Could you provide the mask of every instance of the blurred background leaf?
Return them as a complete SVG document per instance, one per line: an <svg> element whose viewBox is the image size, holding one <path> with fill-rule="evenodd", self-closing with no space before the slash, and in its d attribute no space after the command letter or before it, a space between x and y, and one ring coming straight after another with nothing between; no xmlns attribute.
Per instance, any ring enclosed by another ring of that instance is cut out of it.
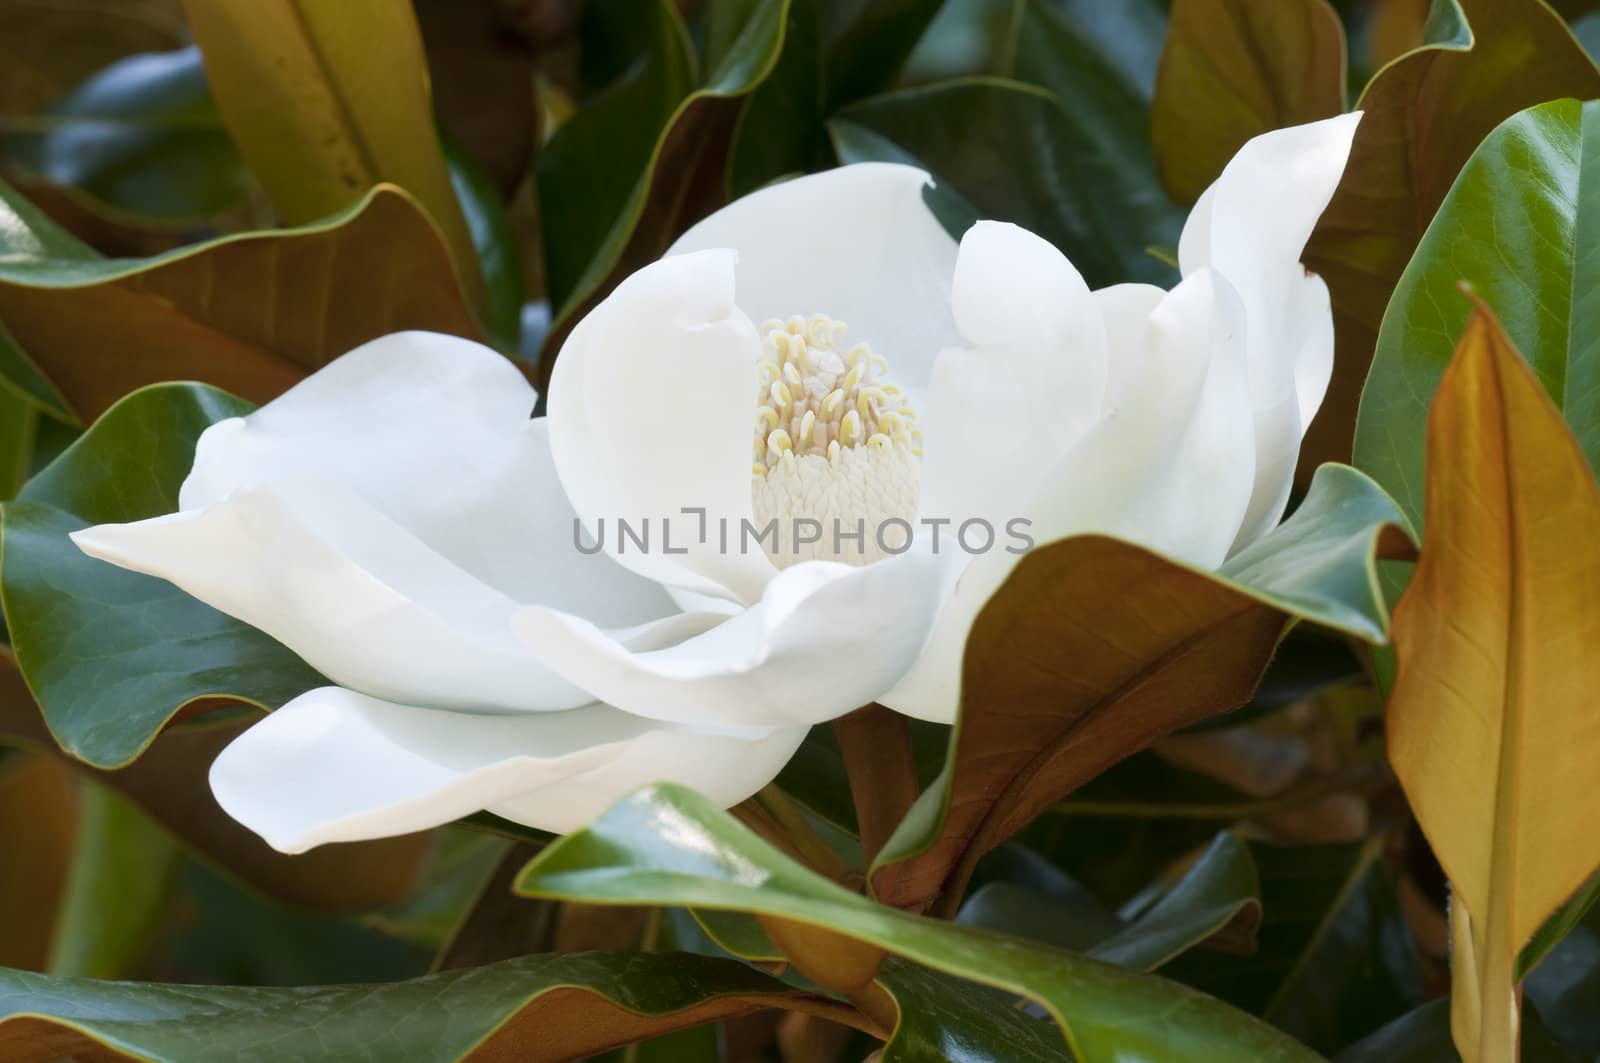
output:
<svg viewBox="0 0 1600 1063"><path fill-rule="evenodd" d="M1343 25L1327 0L1287 0L1266 5L1249 0L1176 0L1159 72L1151 132L1167 190L1180 202L1191 206L1222 171L1228 160L1252 137L1276 129L1331 117L1345 110L1346 49Z"/></svg>
<svg viewBox="0 0 1600 1063"><path fill-rule="evenodd" d="M1325 278L1331 291L1336 331L1335 371L1324 406L1310 427L1301 455L1302 478L1320 462L1350 457L1357 406L1386 304L1415 248L1469 156L1500 121L1533 104L1568 96L1584 99L1600 96L1600 72L1543 0L1435 0L1421 45L1378 71L1355 105L1364 111L1345 176L1306 250L1305 265Z"/></svg>
<svg viewBox="0 0 1600 1063"><path fill-rule="evenodd" d="M301 225L348 208L380 182L395 183L413 195L442 233L469 301L481 314L487 306L468 226L453 191L436 134L421 34L410 5L377 0L345 0L337 6L294 0L184 0L190 26L204 55L207 77L224 122L282 217L290 224Z"/></svg>
<svg viewBox="0 0 1600 1063"><path fill-rule="evenodd" d="M100 70L40 110L7 120L3 148L10 163L28 177L69 188L86 196L102 209L139 219L179 225L200 223L238 205L250 193L252 181L211 100L198 50L192 47L174 51L134 54Z"/></svg>
<svg viewBox="0 0 1600 1063"><path fill-rule="evenodd" d="M90 421L127 393L152 382L196 378L264 402L340 353L387 332L419 327L476 338L480 333L461 291L452 281L448 253L427 216L409 195L389 185L375 188L342 213L300 228L223 237L147 259L106 259L63 230L15 191L0 183L0 316L18 349L0 349L0 370L35 397L60 393L71 416Z"/></svg>

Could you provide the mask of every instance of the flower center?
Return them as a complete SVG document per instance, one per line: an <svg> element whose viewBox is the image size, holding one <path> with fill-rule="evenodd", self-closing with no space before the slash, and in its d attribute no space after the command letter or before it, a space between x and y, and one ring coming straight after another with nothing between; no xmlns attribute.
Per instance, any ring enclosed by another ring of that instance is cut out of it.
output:
<svg viewBox="0 0 1600 1063"><path fill-rule="evenodd" d="M888 362L863 342L845 348L846 325L821 314L762 323L763 357L760 363L754 438L753 510L764 550L779 568L816 558L863 565L902 551L909 543L918 505L921 434L905 394L887 380Z"/></svg>

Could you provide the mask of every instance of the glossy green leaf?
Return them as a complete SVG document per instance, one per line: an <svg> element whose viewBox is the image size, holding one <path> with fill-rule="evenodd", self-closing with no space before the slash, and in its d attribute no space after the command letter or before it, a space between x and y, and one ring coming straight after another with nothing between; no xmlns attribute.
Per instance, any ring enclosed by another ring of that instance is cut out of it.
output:
<svg viewBox="0 0 1600 1063"><path fill-rule="evenodd" d="M453 187L464 215L487 291L487 327L497 347L504 352L515 352L521 349L521 318L525 292L521 253L505 207L490 175L449 136L441 131L441 139Z"/></svg>
<svg viewBox="0 0 1600 1063"><path fill-rule="evenodd" d="M103 69L44 110L11 121L3 145L10 161L27 175L73 189L117 213L169 223L194 223L219 213L240 202L250 189L250 176L212 103L197 47L131 56Z"/></svg>
<svg viewBox="0 0 1600 1063"><path fill-rule="evenodd" d="M691 43L674 5L663 0L645 0L631 16L639 31L647 34L646 51L641 62L564 124L539 154L537 169L548 289L552 306L563 307L570 301L620 213L626 208L641 174L648 166L655 146L677 107L694 87L695 61Z"/></svg>
<svg viewBox="0 0 1600 1063"><path fill-rule="evenodd" d="M560 308L546 341L540 368L546 382L561 342L580 318L630 272L658 258L687 226L723 203L726 153L744 102L771 74L783 49L790 0L763 0L753 6L742 30L701 86L679 100L640 165L624 164L615 179L627 194L612 206L609 198L594 202L596 172L582 168L585 155L565 148L551 161L559 146L555 140L540 161L541 199L548 249L557 238L547 227L564 210L596 211L599 203L607 204L601 213L587 221L564 266L551 270L551 302ZM661 0L664 41L652 49L647 67L659 63L670 71L678 71L693 58L683 59L684 31L669 0ZM579 128L592 150L606 150L607 129L594 118ZM572 194L553 198L544 177L558 173ZM640 118L622 109L615 118L631 129ZM610 93L595 106L613 107ZM562 129L563 133L583 119L581 115ZM677 74L666 80L676 86Z"/></svg>
<svg viewBox="0 0 1600 1063"><path fill-rule="evenodd" d="M1124 922L1098 899L1073 880L1069 888L1046 893L1038 888L1009 881L991 881L973 890L955 917L954 922L1012 935L1063 949L1085 952L1124 928Z"/></svg>
<svg viewBox="0 0 1600 1063"><path fill-rule="evenodd" d="M823 28L819 0L791 0L782 50L771 74L751 95L732 140L727 181L730 198L746 194L786 175L825 169L832 160L824 123L826 113L825 88L821 57Z"/></svg>
<svg viewBox="0 0 1600 1063"><path fill-rule="evenodd" d="M1042 88L1015 81L979 77L954 80L870 98L841 111L829 125L841 161L914 161L971 203L983 217L1015 222L1050 240L1069 257L1093 288L1131 280L1170 283L1172 270L1145 252L1151 244L1175 244L1182 220L1160 189L1146 150L1130 137L1128 124L1092 108L1076 111Z"/></svg>
<svg viewBox="0 0 1600 1063"><path fill-rule="evenodd" d="M477 1052L551 1063L579 1058L638 1039L771 1006L798 1008L832 1014L841 1008L794 991L741 963L686 954L596 953L528 956L498 964L387 984L264 988L174 986L58 978L0 969L0 1053L10 1058L48 1058L104 1050L142 1060L175 1063L224 1058L386 1063L395 1059L448 1063Z"/></svg>
<svg viewBox="0 0 1600 1063"><path fill-rule="evenodd" d="M1136 272L1106 279L1103 284L1138 278L1163 283L1174 279L1175 273L1138 259L1134 243L1147 259L1151 246L1174 246L1184 217L1163 189L1151 140L1151 87L1155 74L1155 62L1166 28L1165 15L1149 0L1136 0L1117 5L1115 12L1077 0L1028 0L1015 6L1016 22L1011 32L1015 47L1010 75L1049 90L1066 109L1082 139L1082 148L1106 170L1099 179L1121 185L1117 198L1106 200L1105 209L1117 211L1134 230L1120 237L1128 242L1123 250ZM1076 264L1081 250L1067 251Z"/></svg>
<svg viewBox="0 0 1600 1063"><path fill-rule="evenodd" d="M416 200L393 186L379 186L348 210L301 228L227 236L144 259L105 259L55 224L12 188L0 182L0 316L7 332L0 336L0 372L33 398L67 416L90 420L137 387L165 380L198 379L264 402L337 355L388 332L419 327L478 339L481 333L454 275L449 252Z"/></svg>
<svg viewBox="0 0 1600 1063"><path fill-rule="evenodd" d="M1226 931L1226 943L1234 950L1249 950L1261 915L1256 867L1247 847L1230 833L1222 833L1178 881L1161 890L1153 904L1132 921L1120 920L1084 892L1065 899L1003 882L987 884L964 904L957 921L1081 951L1106 962L1141 970L1154 970L1180 954Z"/></svg>
<svg viewBox="0 0 1600 1063"><path fill-rule="evenodd" d="M73 860L53 941L48 969L52 974L111 979L126 975L154 934L176 864L178 849L169 836L130 803L108 788L87 780L80 780L78 826L75 836Z"/></svg>
<svg viewBox="0 0 1600 1063"><path fill-rule="evenodd" d="M1564 23L1540 0L1433 0L1422 44L1380 69L1355 104L1364 113L1341 184L1308 244L1304 259L1329 284L1336 327L1335 371L1326 397L1301 449L1301 470L1312 470L1323 461L1348 459L1357 409L1381 319L1414 250L1468 158L1497 124L1524 108L1567 95L1582 99L1600 96L1600 72L1576 43Z"/></svg>
<svg viewBox="0 0 1600 1063"><path fill-rule="evenodd" d="M4 509L0 555L0 595L19 663L58 743L74 756L101 767L117 767L135 759L181 707L206 698L222 697L270 708L326 681L271 638L208 607L165 581L116 568L83 555L68 539L69 532L97 523L135 521L177 510L177 490L191 467L195 440L211 423L249 411L248 403L200 385L172 384L139 391L116 406Z"/></svg>
<svg viewBox="0 0 1600 1063"><path fill-rule="evenodd" d="M1600 902L1600 869L1597 869L1587 882L1541 926L1518 956L1515 973L1519 980L1524 977L1593 913Z"/></svg>
<svg viewBox="0 0 1600 1063"><path fill-rule="evenodd" d="M1060 1034L1050 1021L1021 1008L1016 996L890 956L880 971L879 982L899 1007L900 1020L883 1050L882 1063L1074 1063Z"/></svg>
<svg viewBox="0 0 1600 1063"><path fill-rule="evenodd" d="M1378 486L1350 467L1327 466L1320 472L1306 500L1289 520L1229 560L1218 573L1201 573L1120 541L1091 536L1066 539L1034 550L986 604L967 641L961 710L942 782L926 790L879 857L869 876L877 896L898 906L921 907L936 903L952 912L978 858L1031 823L1039 814L1097 774L1169 732L1246 703L1287 626L1304 619L1377 643L1386 638L1387 613L1377 585L1376 558L1381 548L1403 549L1403 517ZM1077 662L1070 681L1059 674L1061 659Z"/></svg>
<svg viewBox="0 0 1600 1063"><path fill-rule="evenodd" d="M1489 306L1564 415L1592 467L1600 460L1600 104L1559 101L1538 106L1508 119L1485 140L1462 171L1401 278L1384 319L1362 405L1355 443L1357 464L1386 487L1418 528L1422 527L1426 417L1434 393L1472 311L1472 302L1458 290L1463 281Z"/></svg>
<svg viewBox="0 0 1600 1063"><path fill-rule="evenodd" d="M1120 931L1095 946L1089 954L1105 961L1144 970L1156 969L1196 945L1212 940L1234 952L1252 952L1263 915L1257 871L1249 849L1232 834L1223 833L1183 877L1160 895L1151 906Z"/></svg>
<svg viewBox="0 0 1600 1063"><path fill-rule="evenodd" d="M27 477L31 468L35 430L38 416L33 403L20 394L0 384L0 500L8 499L18 491Z"/></svg>
<svg viewBox="0 0 1600 1063"><path fill-rule="evenodd" d="M699 796L678 786L649 787L620 802L587 828L555 842L528 866L517 885L527 895L604 904L680 905L749 912L829 930L933 968L1034 1000L1048 1011L1062 1029L1079 1063L1171 1058L1236 1058L1260 1061L1316 1060L1316 1055L1236 1011L1164 981L1071 954L883 907L806 871Z"/></svg>
<svg viewBox="0 0 1600 1063"><path fill-rule="evenodd" d="M1422 996L1421 974L1410 932L1381 859L1382 838L1362 844L1288 847L1254 844L1250 847L1261 875L1261 902L1264 918L1259 931L1259 951L1249 956L1188 953L1164 971L1265 1018L1321 1052L1333 1053L1414 1007Z"/></svg>

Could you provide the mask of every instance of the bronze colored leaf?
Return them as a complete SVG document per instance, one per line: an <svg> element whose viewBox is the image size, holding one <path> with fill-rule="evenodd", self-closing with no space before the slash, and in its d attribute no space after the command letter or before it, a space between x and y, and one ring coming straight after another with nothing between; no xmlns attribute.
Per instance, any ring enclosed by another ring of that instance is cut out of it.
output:
<svg viewBox="0 0 1600 1063"><path fill-rule="evenodd" d="M341 353L388 332L419 327L479 339L482 335L452 271L448 252L430 220L409 195L392 186L379 186L347 212L301 228L230 236L145 260L103 260L58 230L13 192L0 185L0 320L73 414L87 422L137 387L165 380L200 380L258 402L268 400Z"/></svg>
<svg viewBox="0 0 1600 1063"><path fill-rule="evenodd" d="M224 813L211 796L206 774L219 751L256 718L236 715L221 722L174 726L159 736L138 761L123 770L103 771L61 757L9 653L0 652L0 744L22 745L47 765L75 766L125 796L193 848L253 888L284 903L331 911L365 912L401 899L408 894L429 847L426 833L361 843L327 845L300 856L281 855ZM41 805L0 801L0 809L24 809L37 820Z"/></svg>
<svg viewBox="0 0 1600 1063"><path fill-rule="evenodd" d="M54 931L71 868L79 806L72 772L54 758L29 752L0 751L0 966L44 970L50 956Z"/></svg>
<svg viewBox="0 0 1600 1063"><path fill-rule="evenodd" d="M1370 480L1346 467L1329 466L1293 518L1212 573L1197 571L1126 542L1097 536L1064 539L1031 551L985 605L968 636L962 679L961 710L943 775L916 803L868 875L877 898L898 907L952 912L978 859L1079 786L1175 729L1235 708L1249 698L1289 624L1305 618L1378 642L1384 638L1384 608L1376 587L1375 557L1410 553L1397 508Z"/></svg>
<svg viewBox="0 0 1600 1063"><path fill-rule="evenodd" d="M1594 713L1592 655L1600 630L1600 490L1564 418L1487 308L1479 305L1441 382L1429 418L1425 537L1419 566L1393 617L1398 671L1387 717L1389 755L1417 818L1453 885L1455 948L1453 1033L1466 1063L1515 1060L1518 1031L1517 955L1543 923L1600 867L1593 766L1600 761L1600 718Z"/></svg>
<svg viewBox="0 0 1600 1063"><path fill-rule="evenodd" d="M1151 116L1152 136L1163 182L1175 200L1191 205L1219 175L1230 158L1252 137L1271 130L1330 117L1344 111L1346 50L1343 24L1327 0L1176 0L1158 72Z"/></svg>
<svg viewBox="0 0 1600 1063"><path fill-rule="evenodd" d="M389 181L411 192L441 229L473 306L485 308L483 282L469 230L453 188L435 129L426 58L412 4L380 0L184 0L191 27L203 54L207 78L225 125L281 215L289 224L303 224L347 208L374 186Z"/></svg>

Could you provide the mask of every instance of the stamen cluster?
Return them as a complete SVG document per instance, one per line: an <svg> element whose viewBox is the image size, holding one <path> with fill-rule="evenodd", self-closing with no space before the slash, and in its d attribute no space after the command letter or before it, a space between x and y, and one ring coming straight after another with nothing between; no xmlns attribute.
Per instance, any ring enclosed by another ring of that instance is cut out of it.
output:
<svg viewBox="0 0 1600 1063"><path fill-rule="evenodd" d="M763 357L758 364L759 376L754 444L754 476L766 476L782 463L813 455L837 464L845 450L861 447L876 451L899 447L921 457L921 434L916 425L916 414L899 388L886 380L888 361L863 342L844 349L847 326L821 313L806 319L795 315L786 321L772 320L762 323Z"/></svg>

